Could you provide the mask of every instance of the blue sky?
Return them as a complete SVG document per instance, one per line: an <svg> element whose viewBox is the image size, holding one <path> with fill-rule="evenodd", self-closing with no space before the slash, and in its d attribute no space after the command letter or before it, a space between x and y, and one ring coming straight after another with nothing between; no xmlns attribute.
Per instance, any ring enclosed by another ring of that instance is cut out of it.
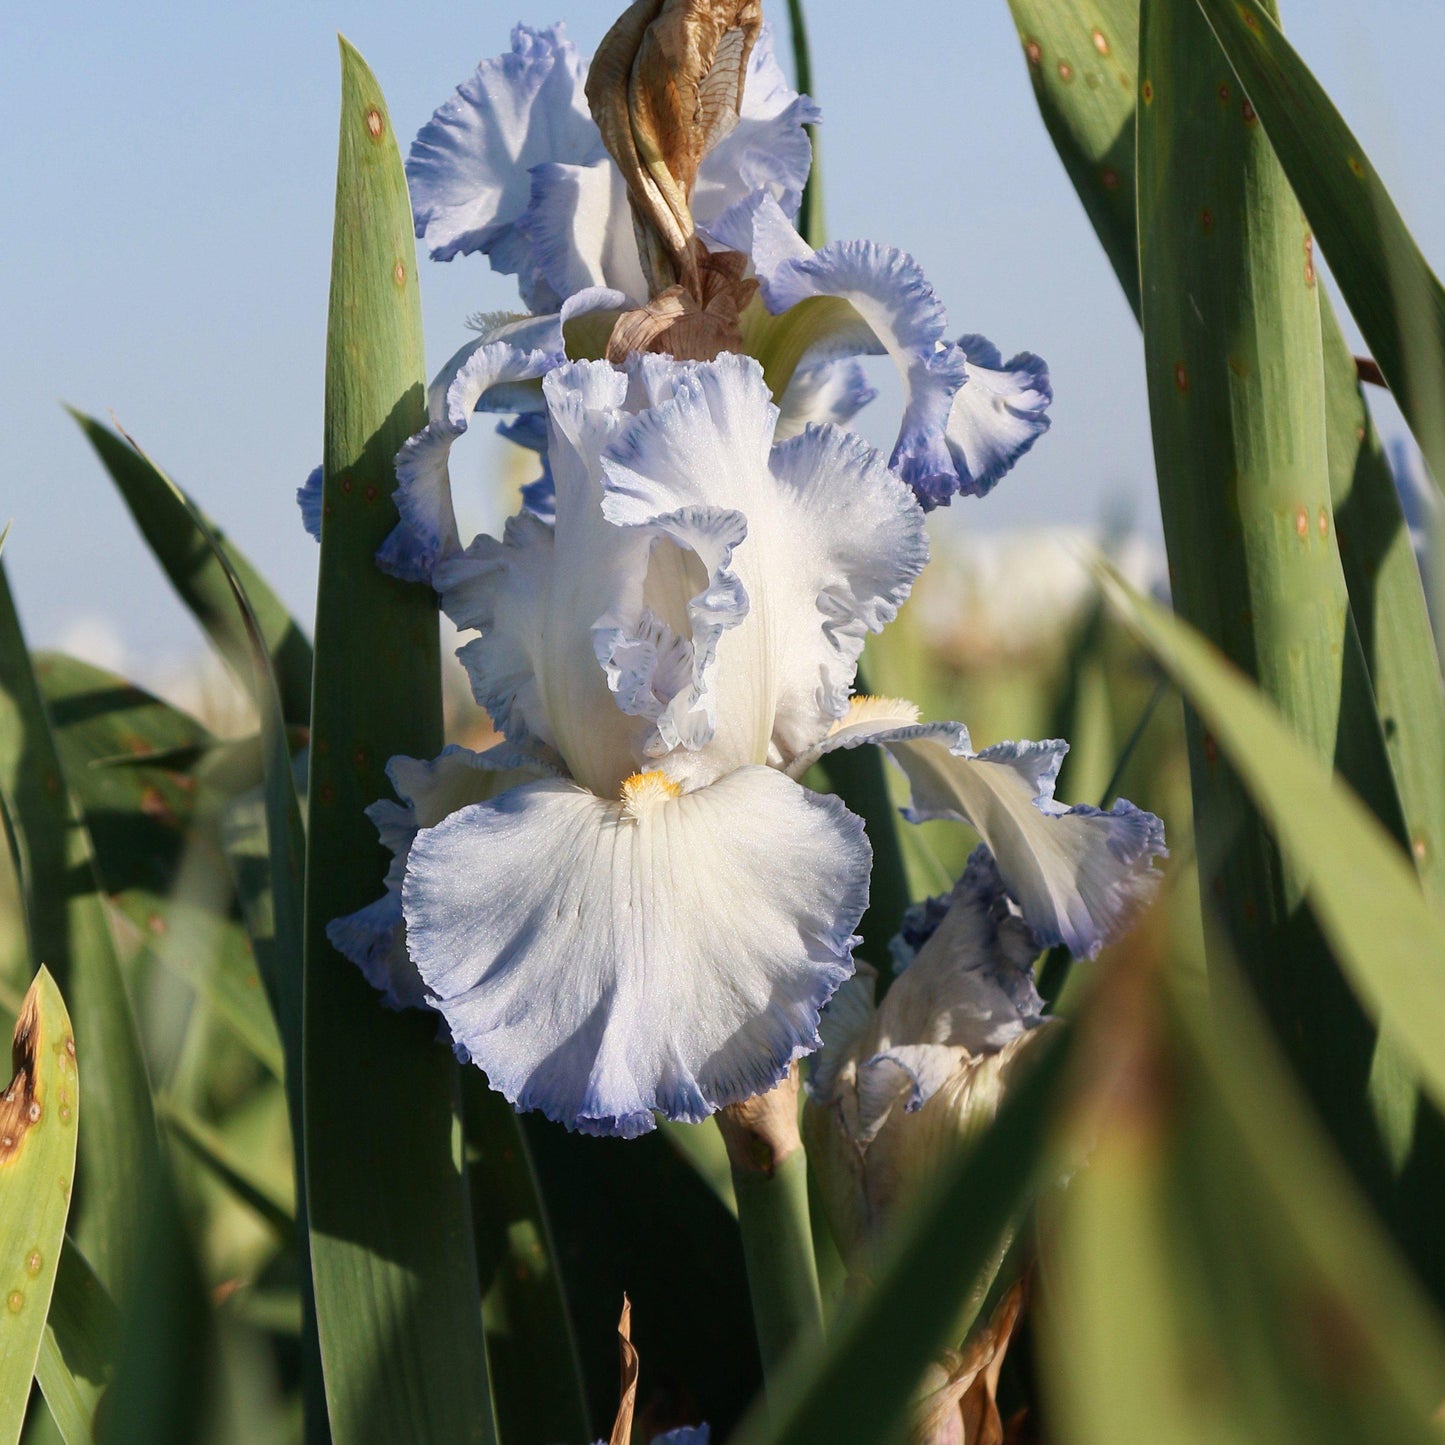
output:
<svg viewBox="0 0 1445 1445"><path fill-rule="evenodd" d="M511 22L558 19L559 0L532 12L421 1L212 6L138 3L12 7L0 61L8 204L0 241L0 423L5 441L0 520L14 519L5 559L33 643L50 646L100 617L139 660L187 653L197 638L60 403L117 417L262 567L303 620L314 603L315 548L300 529L292 494L319 454L338 80L335 31L343 31L369 60L384 85L398 132L408 138L481 57L505 50ZM982 331L1006 352L1033 349L1050 361L1057 395L1053 431L987 501L960 504L948 524L978 529L1093 520L1122 500L1143 526L1157 528L1140 346L1133 320L1040 124L1005 0L919 0L882 9L859 0L813 1L815 84L824 112L828 223L834 237L868 236L913 251L949 309L951 332ZM1445 253L1445 191L1435 183L1445 138L1439 71L1445 48L1445 8L1435 0L1388 0L1365 11L1346 0L1285 1L1290 34L1353 123L1438 270ZM515 305L513 288L476 257L421 267L428 360L435 368L464 340L467 314ZM590 51L623 0L574 0L565 17L578 44ZM479 474L493 454L479 441L469 466ZM877 416L872 437L886 445L893 417Z"/></svg>

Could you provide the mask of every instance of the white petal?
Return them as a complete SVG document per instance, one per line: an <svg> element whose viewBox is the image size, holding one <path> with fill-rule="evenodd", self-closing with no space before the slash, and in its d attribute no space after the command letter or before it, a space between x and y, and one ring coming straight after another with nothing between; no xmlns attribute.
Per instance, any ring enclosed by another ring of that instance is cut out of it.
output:
<svg viewBox="0 0 1445 1445"><path fill-rule="evenodd" d="M621 291L641 306L650 292L641 266L625 180L610 157L603 156L589 165L550 164L533 169L530 205L520 224L530 240L537 269L559 296L566 298L588 287L607 287Z"/></svg>
<svg viewBox="0 0 1445 1445"><path fill-rule="evenodd" d="M656 775L640 781L631 805L605 802L564 781L532 783L458 813L418 835L408 863L404 900L412 956L459 1044L513 1103L589 1132L634 1135L652 1128L652 1111L691 1121L775 1084L794 1058L816 1047L819 1010L850 971L854 927L865 905L870 854L860 823L834 799L807 792L772 770L750 767L682 797Z"/></svg>
<svg viewBox="0 0 1445 1445"><path fill-rule="evenodd" d="M513 31L511 53L481 62L476 71L433 116L414 141L406 166L418 236L424 239L434 259L446 260L478 249L491 255L495 268L520 275L525 293L533 290L528 243L515 226L530 201L529 169L545 162L588 163L605 153L583 92L586 69L560 26L537 30L518 25Z"/></svg>
<svg viewBox="0 0 1445 1445"><path fill-rule="evenodd" d="M787 757L812 744L844 709L864 637L890 621L926 559L926 537L919 507L878 455L852 434L820 427L770 450L776 416L756 362L726 354L713 363L637 367L633 382L661 400L620 428L604 454L606 515L621 526L654 527L705 508L712 516L725 509L746 519L747 534L729 562L748 599L747 615L725 617L715 637L715 682L700 674L698 693L715 688L715 730L697 757L669 764L694 768L688 777L702 780L781 751Z"/></svg>
<svg viewBox="0 0 1445 1445"><path fill-rule="evenodd" d="M382 799L366 809L383 845L393 854L381 897L357 912L330 921L326 936L339 953L355 963L390 1008L428 1007L427 992L408 955L401 897L406 860L419 827L430 827L458 809L523 781L552 771L544 760L505 746L480 753L451 744L432 762L396 756L388 762L387 773L402 804Z"/></svg>

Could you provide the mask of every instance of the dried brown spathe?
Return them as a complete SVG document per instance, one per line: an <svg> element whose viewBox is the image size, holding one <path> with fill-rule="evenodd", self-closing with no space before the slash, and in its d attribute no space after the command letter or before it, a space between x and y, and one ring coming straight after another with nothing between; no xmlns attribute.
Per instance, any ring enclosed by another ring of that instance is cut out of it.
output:
<svg viewBox="0 0 1445 1445"><path fill-rule="evenodd" d="M749 56L761 25L761 0L636 0L605 36L591 64L585 90L604 141L627 181L645 273L653 296L679 281L699 300L690 200L701 159L737 123Z"/></svg>
<svg viewBox="0 0 1445 1445"><path fill-rule="evenodd" d="M691 194L702 159L737 124L749 58L761 24L761 0L636 0L606 35L590 66L586 94L603 139L626 179L643 270L649 285L649 305L620 317L609 343L607 357L617 362L633 351L661 351L682 359L708 360L724 350L742 350L738 316L756 291L756 282L741 278L747 260L735 252L710 252L695 233L691 211Z"/></svg>

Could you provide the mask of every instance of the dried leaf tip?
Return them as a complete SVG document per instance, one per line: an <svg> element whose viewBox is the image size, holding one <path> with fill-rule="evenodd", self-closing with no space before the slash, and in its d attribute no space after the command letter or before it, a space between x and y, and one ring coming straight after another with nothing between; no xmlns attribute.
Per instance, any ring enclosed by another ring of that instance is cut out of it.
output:
<svg viewBox="0 0 1445 1445"><path fill-rule="evenodd" d="M25 995L14 1031L12 1045L12 1080L0 1098L0 1168L11 1162L21 1149L26 1133L40 1118L42 1111L41 1091L39 1081L40 1020L39 991L41 980L39 976Z"/></svg>
<svg viewBox="0 0 1445 1445"><path fill-rule="evenodd" d="M609 1445L629 1445L636 1405L640 1367L638 1352L631 1342L630 1327L630 1301L625 1293L618 1328L621 1374L621 1392L617 1415L609 1440Z"/></svg>

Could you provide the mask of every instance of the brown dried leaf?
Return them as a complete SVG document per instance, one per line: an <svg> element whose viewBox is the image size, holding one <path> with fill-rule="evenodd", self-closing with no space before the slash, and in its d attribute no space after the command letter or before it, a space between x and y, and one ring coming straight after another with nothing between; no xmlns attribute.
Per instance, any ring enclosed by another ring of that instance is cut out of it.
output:
<svg viewBox="0 0 1445 1445"><path fill-rule="evenodd" d="M923 1382L919 1413L910 1438L913 1445L1005 1445L1006 1436L996 1399L1003 1362L1025 1302L1027 1280L1018 1281L1000 1301L987 1325L973 1334L960 1352L950 1352L930 1368Z"/></svg>
<svg viewBox="0 0 1445 1445"><path fill-rule="evenodd" d="M621 1395L617 1414L608 1445L629 1445L635 1412L640 1368L639 1356L630 1338L630 1301L625 1294L618 1327L621 1374Z"/></svg>

